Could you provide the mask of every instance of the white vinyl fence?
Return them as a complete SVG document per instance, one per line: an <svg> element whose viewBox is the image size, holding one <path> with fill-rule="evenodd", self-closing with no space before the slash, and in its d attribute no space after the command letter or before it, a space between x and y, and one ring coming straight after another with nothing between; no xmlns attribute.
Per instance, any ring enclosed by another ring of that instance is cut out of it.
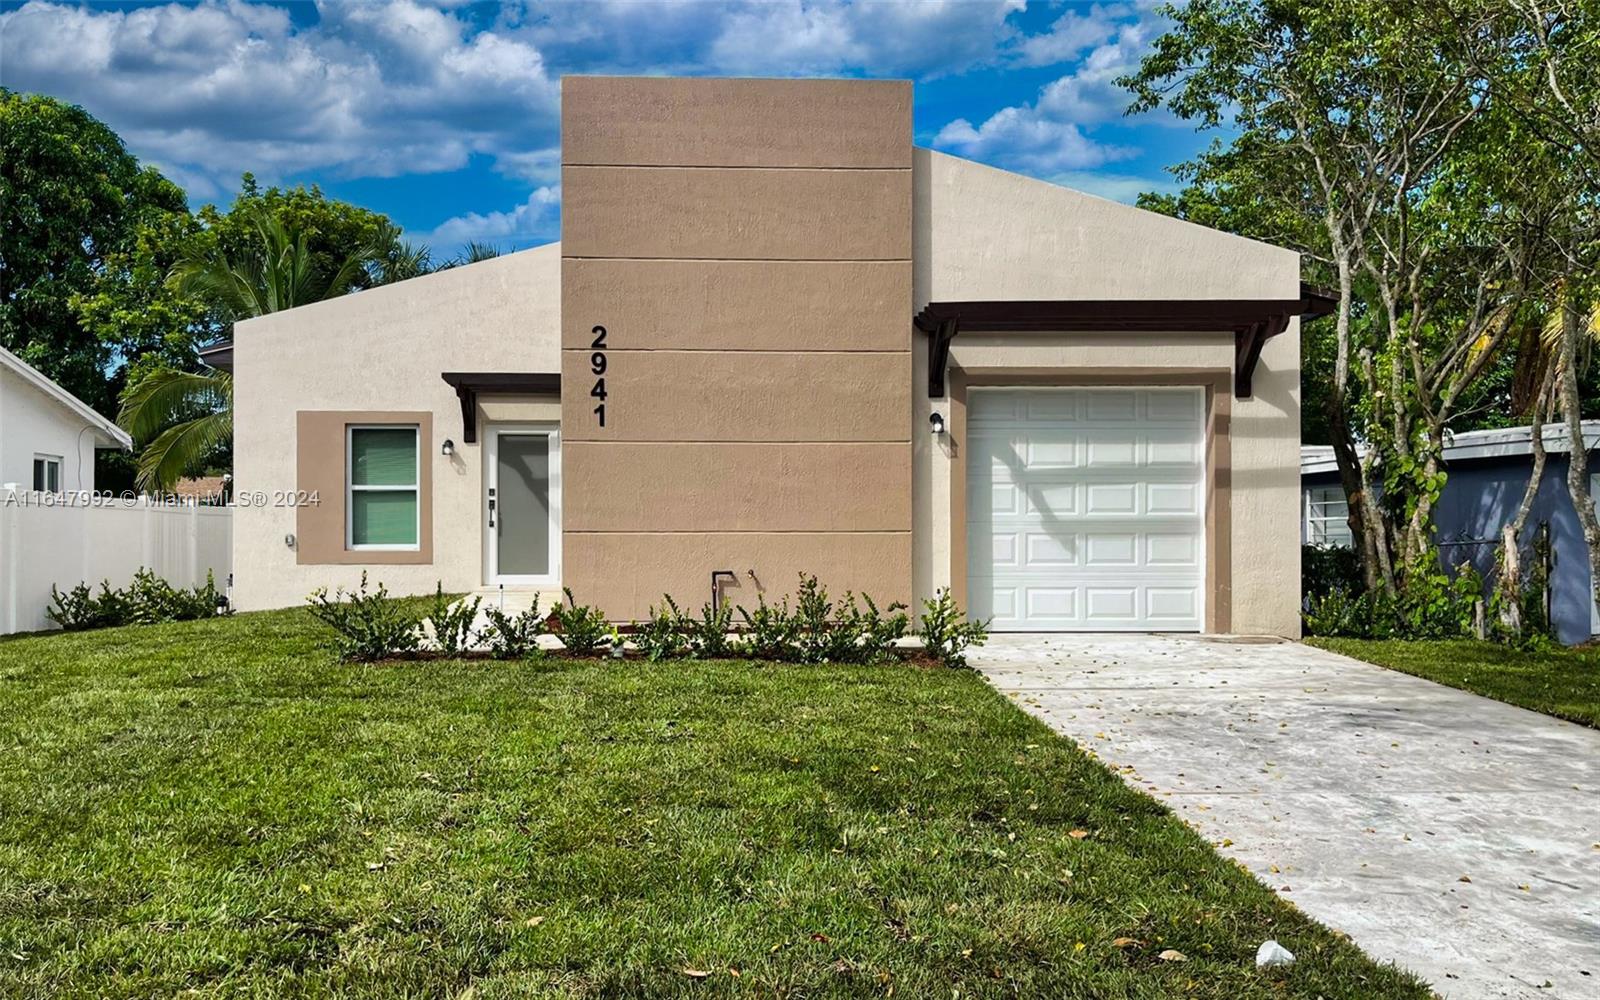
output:
<svg viewBox="0 0 1600 1000"><path fill-rule="evenodd" d="M45 613L51 604L51 585L64 591L84 581L96 590L103 579L115 587L125 587L141 567L149 569L177 588L203 584L209 569L220 592L226 588L231 570L232 511L228 507L152 502L142 499L59 499L37 494L0 492L0 634L53 628Z"/></svg>

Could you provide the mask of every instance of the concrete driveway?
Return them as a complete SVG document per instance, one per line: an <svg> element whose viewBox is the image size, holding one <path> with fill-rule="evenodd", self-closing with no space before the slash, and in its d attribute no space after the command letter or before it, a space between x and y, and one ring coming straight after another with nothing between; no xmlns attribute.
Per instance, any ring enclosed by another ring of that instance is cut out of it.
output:
<svg viewBox="0 0 1600 1000"><path fill-rule="evenodd" d="M1301 645L1268 640L1138 635L997 635L970 659L997 688L1122 772L1311 916L1346 932L1373 957L1412 969L1448 998L1600 998L1600 732Z"/></svg>

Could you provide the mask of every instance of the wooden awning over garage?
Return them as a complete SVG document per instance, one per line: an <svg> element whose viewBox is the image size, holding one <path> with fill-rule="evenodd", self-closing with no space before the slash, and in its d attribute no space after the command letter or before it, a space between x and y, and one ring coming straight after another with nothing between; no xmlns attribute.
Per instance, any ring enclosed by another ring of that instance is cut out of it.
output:
<svg viewBox="0 0 1600 1000"><path fill-rule="evenodd" d="M929 337L929 398L944 397L950 342L958 332L1118 332L1206 332L1229 331L1235 335L1235 395L1240 399L1252 395L1251 380L1265 342L1285 330L1291 317L1313 318L1332 314L1337 302L1329 295L1303 285L1299 299L1223 300L1009 300L930 302L914 319L915 325Z"/></svg>

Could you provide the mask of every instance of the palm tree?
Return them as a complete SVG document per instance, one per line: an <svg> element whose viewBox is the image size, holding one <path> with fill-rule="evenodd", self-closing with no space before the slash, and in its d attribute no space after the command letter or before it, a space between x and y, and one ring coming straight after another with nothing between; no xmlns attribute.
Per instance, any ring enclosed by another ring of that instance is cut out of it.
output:
<svg viewBox="0 0 1600 1000"><path fill-rule="evenodd" d="M222 256L185 259L175 266L167 279L180 293L213 301L231 320L246 319L345 294L364 270L392 259L400 267L406 254L415 256L415 248L403 246L404 253L394 254L398 232L380 233L380 241L352 252L330 272L316 265L304 232L293 231L264 209L256 209L252 222L259 240L235 261ZM233 390L231 374L217 370L194 372L164 366L151 371L124 392L118 423L144 445L138 459L137 483L141 489L166 489L187 473L198 469L219 447L231 439Z"/></svg>

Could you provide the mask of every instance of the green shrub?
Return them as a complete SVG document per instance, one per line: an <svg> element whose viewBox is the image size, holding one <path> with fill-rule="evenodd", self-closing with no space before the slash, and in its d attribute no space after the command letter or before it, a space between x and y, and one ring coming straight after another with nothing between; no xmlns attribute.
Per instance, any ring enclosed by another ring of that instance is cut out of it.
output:
<svg viewBox="0 0 1600 1000"><path fill-rule="evenodd" d="M987 638L987 622L970 621L957 605L948 588L941 588L934 597L923 601L924 608L915 633L928 653L936 657L946 666L963 667L967 665L965 650L970 647L983 645Z"/></svg>
<svg viewBox="0 0 1600 1000"><path fill-rule="evenodd" d="M753 613L741 606L737 609L744 622L746 631L741 644L742 654L758 659L782 662L796 659L795 647L799 624L790 611L787 596L780 605L770 605L758 594L758 607Z"/></svg>
<svg viewBox="0 0 1600 1000"><path fill-rule="evenodd" d="M83 582L63 594L52 585L52 606L45 614L62 629L73 631L130 624L150 624L210 618L226 612L226 606L209 571L205 585L192 588L175 588L149 570L141 566L127 590L112 588L107 580L101 582L99 596L94 596Z"/></svg>
<svg viewBox="0 0 1600 1000"><path fill-rule="evenodd" d="M587 653L606 643L609 637L609 629L605 615L596 607L576 604L571 588L562 588L567 600L565 605L558 603L552 612L557 620L557 632L566 650L576 654Z"/></svg>
<svg viewBox="0 0 1600 1000"><path fill-rule="evenodd" d="M731 626L733 609L725 604L714 610L709 603L703 606L699 618L683 616L681 624L689 655L696 659L717 659L729 657L733 653L728 637Z"/></svg>
<svg viewBox="0 0 1600 1000"><path fill-rule="evenodd" d="M850 627L857 636L856 643L860 653L861 662L879 662L893 656L895 643L906 635L910 625L906 605L895 601L881 611L870 595L862 594L865 610L858 611L854 596L847 593L848 616Z"/></svg>
<svg viewBox="0 0 1600 1000"><path fill-rule="evenodd" d="M1365 588L1359 558L1354 549L1348 547L1303 545L1301 561L1302 575L1302 595L1306 597L1325 595L1335 590L1342 590L1352 594L1359 593Z"/></svg>
<svg viewBox="0 0 1600 1000"><path fill-rule="evenodd" d="M397 654L415 651L418 647L421 616L389 598L386 588L381 582L375 592L369 592L367 574L364 570L358 590L347 593L341 586L330 599L327 588L319 588L308 597L311 614L334 631L331 647L346 661L375 661Z"/></svg>
<svg viewBox="0 0 1600 1000"><path fill-rule="evenodd" d="M427 626L431 629L438 648L447 655L454 656L470 647L473 638L472 623L476 618L482 602L481 596L475 596L470 599L453 600L444 593L439 581L432 601L431 610L424 620Z"/></svg>
<svg viewBox="0 0 1600 1000"><path fill-rule="evenodd" d="M86 583L81 582L66 593L59 592L55 585L51 587L52 605L46 612L47 617L65 631L91 630L104 624L101 619L101 606Z"/></svg>
<svg viewBox="0 0 1600 1000"><path fill-rule="evenodd" d="M536 640L547 631L545 619L538 613L538 598L536 594L531 608L514 615L508 614L498 607L490 606L484 610L488 625L481 637L485 640L492 656L501 659L521 659L540 656L544 653Z"/></svg>
<svg viewBox="0 0 1600 1000"><path fill-rule="evenodd" d="M685 634L683 615L670 595L663 595L663 603L660 607L650 606L648 619L644 623L634 622L633 643L649 661L658 662L682 656L688 652L688 641Z"/></svg>

